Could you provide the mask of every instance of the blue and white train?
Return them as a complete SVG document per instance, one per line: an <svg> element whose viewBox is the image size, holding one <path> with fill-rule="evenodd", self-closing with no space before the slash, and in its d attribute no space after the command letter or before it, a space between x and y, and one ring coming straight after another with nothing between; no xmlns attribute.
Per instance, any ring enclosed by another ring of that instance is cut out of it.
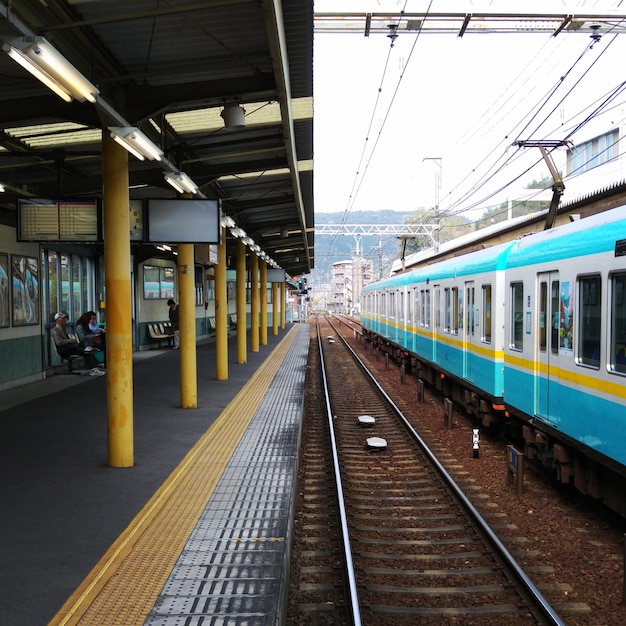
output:
<svg viewBox="0 0 626 626"><path fill-rule="evenodd" d="M572 482L581 492L604 500L608 506L626 516L626 337L626 207L620 207L553 229L406 272L364 287L361 300L361 319L364 331L377 346L411 365L419 377L436 386L486 425L508 426L513 434L524 439L524 453L554 470L561 482Z"/></svg>

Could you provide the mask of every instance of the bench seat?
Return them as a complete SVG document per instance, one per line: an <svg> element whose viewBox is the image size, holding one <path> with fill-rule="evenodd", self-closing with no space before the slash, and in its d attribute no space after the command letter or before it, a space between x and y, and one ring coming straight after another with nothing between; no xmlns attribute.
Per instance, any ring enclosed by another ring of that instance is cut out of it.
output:
<svg viewBox="0 0 626 626"><path fill-rule="evenodd" d="M173 332L168 333L166 329L171 328L171 324L155 323L148 323L148 334L149 338L153 343L157 343L157 347L160 348L163 342L167 343L168 347L172 347L174 337Z"/></svg>
<svg viewBox="0 0 626 626"><path fill-rule="evenodd" d="M82 375L84 371L90 369L87 360L84 355L73 354L63 357L59 353L59 355L62 360L67 362L67 370L63 372L54 372L57 374ZM74 363L79 360L83 360L83 369L79 370L74 370ZM78 343L78 338L76 334L72 333L68 333L68 337L72 339ZM98 349L92 351L93 355L101 351L97 350ZM56 348L53 341L52 345Z"/></svg>

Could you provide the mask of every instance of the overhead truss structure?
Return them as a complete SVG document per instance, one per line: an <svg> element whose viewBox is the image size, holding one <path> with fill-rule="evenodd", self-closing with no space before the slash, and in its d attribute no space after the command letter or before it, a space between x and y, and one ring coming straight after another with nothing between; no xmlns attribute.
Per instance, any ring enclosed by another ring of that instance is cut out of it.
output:
<svg viewBox="0 0 626 626"><path fill-rule="evenodd" d="M431 237L437 226L433 224L397 224L399 225L385 224L316 224L315 229L315 235L348 235L357 237L362 236L386 236L391 235L400 237L425 235Z"/></svg>
<svg viewBox="0 0 626 626"><path fill-rule="evenodd" d="M315 33L360 33L366 36L373 34L384 34L393 39L402 33L417 34L452 34L461 37L468 34L513 34L546 33L554 36L567 33L586 34L598 38L607 33L616 34L626 34L626 12L622 10L600 13L534 12L530 13L485 11L467 13L462 11L406 12L345 12L341 13L315 12Z"/></svg>

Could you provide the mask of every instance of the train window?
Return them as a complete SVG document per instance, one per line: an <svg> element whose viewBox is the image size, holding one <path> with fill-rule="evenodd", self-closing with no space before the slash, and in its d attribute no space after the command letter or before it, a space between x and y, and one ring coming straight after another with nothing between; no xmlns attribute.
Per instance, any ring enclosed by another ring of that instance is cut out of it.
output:
<svg viewBox="0 0 626 626"><path fill-rule="evenodd" d="M467 282L466 285L466 291L467 297L466 306L467 324L466 322L467 336L473 340L475 329L475 289L472 283Z"/></svg>
<svg viewBox="0 0 626 626"><path fill-rule="evenodd" d="M611 370L620 373L626 373L626 273L611 275Z"/></svg>
<svg viewBox="0 0 626 626"><path fill-rule="evenodd" d="M460 309L459 302L459 290L457 287L453 287L450 291L450 300L451 308L450 327L449 329L452 334L458 334L459 324L459 313Z"/></svg>
<svg viewBox="0 0 626 626"><path fill-rule="evenodd" d="M551 305L552 317L551 330L552 334L551 341L551 352L556 355L559 350L560 324L561 320L560 315L561 304L560 295L560 281L554 279L551 284Z"/></svg>
<svg viewBox="0 0 626 626"><path fill-rule="evenodd" d="M394 293L393 291L389 293L388 306L388 315L389 319L395 319L395 291Z"/></svg>
<svg viewBox="0 0 626 626"><path fill-rule="evenodd" d="M441 327L441 290L439 286L434 287L434 297L435 317L434 322L436 331L438 331Z"/></svg>
<svg viewBox="0 0 626 626"><path fill-rule="evenodd" d="M516 282L511 284L511 300L512 304L511 311L511 339L510 344L512 349L523 351L523 282Z"/></svg>
<svg viewBox="0 0 626 626"><path fill-rule="evenodd" d="M403 322L404 320L404 292L399 292L399 296L398 300L399 300L398 316L399 321Z"/></svg>
<svg viewBox="0 0 626 626"><path fill-rule="evenodd" d="M546 320L548 319L547 300L547 282L543 281L540 284L540 290L539 299L540 303L539 318L539 347L541 352L545 352L547 348L547 329Z"/></svg>
<svg viewBox="0 0 626 626"><path fill-rule="evenodd" d="M420 317L420 306L418 298L419 298L419 291L415 288L414 295L415 300L413 305L414 309L414 323L416 327L418 323L422 324L422 320Z"/></svg>
<svg viewBox="0 0 626 626"><path fill-rule="evenodd" d="M444 331L453 334L458 334L459 322L459 313L460 309L459 302L459 291L457 287L444 289Z"/></svg>
<svg viewBox="0 0 626 626"><path fill-rule="evenodd" d="M588 366L599 368L600 362L601 328L602 317L601 304L601 275L579 277L578 286L578 355L578 362Z"/></svg>
<svg viewBox="0 0 626 626"><path fill-rule="evenodd" d="M431 328L431 297L429 289L425 289L420 291L420 303L421 315L420 322L421 326L427 328Z"/></svg>
<svg viewBox="0 0 626 626"><path fill-rule="evenodd" d="M482 342L491 343L492 331L492 285L482 285Z"/></svg>
<svg viewBox="0 0 626 626"><path fill-rule="evenodd" d="M407 291L406 306L406 323L407 325L411 325L412 319L412 300L410 291Z"/></svg>

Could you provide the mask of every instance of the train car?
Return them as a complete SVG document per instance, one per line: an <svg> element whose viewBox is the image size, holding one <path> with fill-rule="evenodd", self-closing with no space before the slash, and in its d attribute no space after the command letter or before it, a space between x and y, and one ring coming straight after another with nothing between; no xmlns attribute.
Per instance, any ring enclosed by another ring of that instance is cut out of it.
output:
<svg viewBox="0 0 626 626"><path fill-rule="evenodd" d="M362 307L364 329L371 341L397 358L409 358L420 377L431 383L487 425L506 427L524 443L525 454L553 470L562 482L573 482L581 492L603 500L612 508L626 515L622 494L626 480L626 297L626 207L621 207L573 223L411 271L364 288ZM399 334L391 329L403 318L407 331ZM392 315L388 309L392 300L396 308Z"/></svg>
<svg viewBox="0 0 626 626"><path fill-rule="evenodd" d="M503 384L503 356L504 310L494 304L504 297L504 265L508 252L515 243L509 242L465 256L449 260L390 278L364 288L361 320L365 331L376 345L397 358L405 352L419 376L465 406L468 411L478 416L488 426L502 408ZM400 319L406 329L404 333L398 333Z"/></svg>
<svg viewBox="0 0 626 626"><path fill-rule="evenodd" d="M573 481L580 491L605 500L613 508L623 509L623 482L617 477L624 474L626 463L626 304L623 294L626 281L626 207L620 208L520 240L508 255L506 271L507 287L505 333L505 404L509 412L525 422L523 432L527 455L538 458L545 466L554 468L561 482Z"/></svg>

